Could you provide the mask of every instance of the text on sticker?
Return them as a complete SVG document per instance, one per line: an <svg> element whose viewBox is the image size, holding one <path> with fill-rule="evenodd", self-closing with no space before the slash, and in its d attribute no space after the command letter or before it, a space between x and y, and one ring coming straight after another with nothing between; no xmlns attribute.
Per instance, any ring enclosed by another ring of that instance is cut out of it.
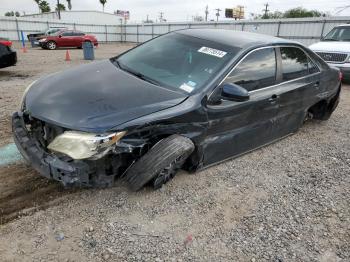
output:
<svg viewBox="0 0 350 262"><path fill-rule="evenodd" d="M207 47L202 47L197 51L203 53L217 57L221 58L225 56L228 53L220 50Z"/></svg>

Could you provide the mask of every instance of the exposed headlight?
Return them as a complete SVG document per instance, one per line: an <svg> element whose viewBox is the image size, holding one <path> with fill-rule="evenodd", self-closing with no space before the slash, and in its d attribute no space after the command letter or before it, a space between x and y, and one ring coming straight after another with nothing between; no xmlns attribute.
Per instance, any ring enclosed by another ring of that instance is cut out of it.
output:
<svg viewBox="0 0 350 262"><path fill-rule="evenodd" d="M44 38L42 39L40 39L39 42L44 42L48 39Z"/></svg>
<svg viewBox="0 0 350 262"><path fill-rule="evenodd" d="M23 111L25 110L25 99L27 94L30 89L35 83L38 80L33 81L30 85L29 84L26 88L22 96L20 107L21 107L20 110Z"/></svg>
<svg viewBox="0 0 350 262"><path fill-rule="evenodd" d="M67 155L75 159L83 159L92 158L97 159L101 157L106 154L109 150L113 148L112 146L116 144L126 133L125 131L104 135L100 135L89 133L74 131L65 131L63 134L59 135L48 145L48 149L55 152L59 152Z"/></svg>

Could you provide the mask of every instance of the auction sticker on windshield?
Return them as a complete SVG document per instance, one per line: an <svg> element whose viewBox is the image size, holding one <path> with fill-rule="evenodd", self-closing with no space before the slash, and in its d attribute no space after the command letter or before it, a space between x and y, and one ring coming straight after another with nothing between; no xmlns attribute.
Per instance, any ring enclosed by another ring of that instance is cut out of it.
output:
<svg viewBox="0 0 350 262"><path fill-rule="evenodd" d="M207 47L202 47L197 51L199 52L210 55L221 58L225 56L228 53L220 50Z"/></svg>

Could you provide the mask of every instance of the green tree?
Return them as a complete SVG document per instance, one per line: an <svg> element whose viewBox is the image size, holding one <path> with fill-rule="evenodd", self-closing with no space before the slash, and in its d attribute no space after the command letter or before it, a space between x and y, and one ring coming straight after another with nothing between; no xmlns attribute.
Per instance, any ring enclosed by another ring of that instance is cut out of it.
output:
<svg viewBox="0 0 350 262"><path fill-rule="evenodd" d="M49 12L51 11L51 9L48 2L44 0L45 1L40 1L39 3L39 7L42 13Z"/></svg>
<svg viewBox="0 0 350 262"><path fill-rule="evenodd" d="M284 12L277 11L273 12L270 12L265 15L254 15L254 19L272 19L291 18L298 18L315 17L328 16L328 14L327 13L323 13L316 10L308 10L304 8L300 7L290 9Z"/></svg>
<svg viewBox="0 0 350 262"><path fill-rule="evenodd" d="M61 3L57 5L55 9L56 11L60 10L61 11L65 11L66 10L66 6L65 8L64 4L61 4Z"/></svg>
<svg viewBox="0 0 350 262"><path fill-rule="evenodd" d="M7 13L6 11L5 16L9 17L14 16L14 12L12 11L8 12Z"/></svg>
<svg viewBox="0 0 350 262"><path fill-rule="evenodd" d="M107 1L108 0L99 0L103 7L103 11L104 13L104 8Z"/></svg>
<svg viewBox="0 0 350 262"><path fill-rule="evenodd" d="M68 9L71 10L72 9L71 0L66 0L68 5Z"/></svg>
<svg viewBox="0 0 350 262"><path fill-rule="evenodd" d="M286 11L284 14L284 18L298 18L313 17L317 17L326 16L325 14L320 12L316 10L308 10L304 8L300 7L298 7Z"/></svg>
<svg viewBox="0 0 350 262"><path fill-rule="evenodd" d="M6 11L5 16L9 17L13 17L14 16L19 17L20 15L20 14L17 10L16 12L12 11L9 11L11 12L7 12Z"/></svg>

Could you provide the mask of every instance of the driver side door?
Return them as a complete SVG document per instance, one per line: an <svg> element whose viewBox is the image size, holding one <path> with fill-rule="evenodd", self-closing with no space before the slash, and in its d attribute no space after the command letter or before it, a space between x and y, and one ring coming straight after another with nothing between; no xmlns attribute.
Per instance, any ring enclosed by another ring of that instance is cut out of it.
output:
<svg viewBox="0 0 350 262"><path fill-rule="evenodd" d="M275 48L269 47L254 50L247 55L239 62L228 76L224 79L223 83L232 83L240 86L244 88L249 92L250 100L242 102L229 101L222 98L220 102L212 105L208 104L207 109L209 124L206 141L204 143L204 165L206 166L241 154L268 143L277 138L277 134L274 130L274 121L277 115L278 109L278 97L275 93L274 85L278 82L277 78L278 74ZM220 95L220 90L216 90L212 95Z"/></svg>
<svg viewBox="0 0 350 262"><path fill-rule="evenodd" d="M71 31L64 31L60 36L58 40L58 43L60 47L68 47L72 46L73 42L73 32Z"/></svg>

